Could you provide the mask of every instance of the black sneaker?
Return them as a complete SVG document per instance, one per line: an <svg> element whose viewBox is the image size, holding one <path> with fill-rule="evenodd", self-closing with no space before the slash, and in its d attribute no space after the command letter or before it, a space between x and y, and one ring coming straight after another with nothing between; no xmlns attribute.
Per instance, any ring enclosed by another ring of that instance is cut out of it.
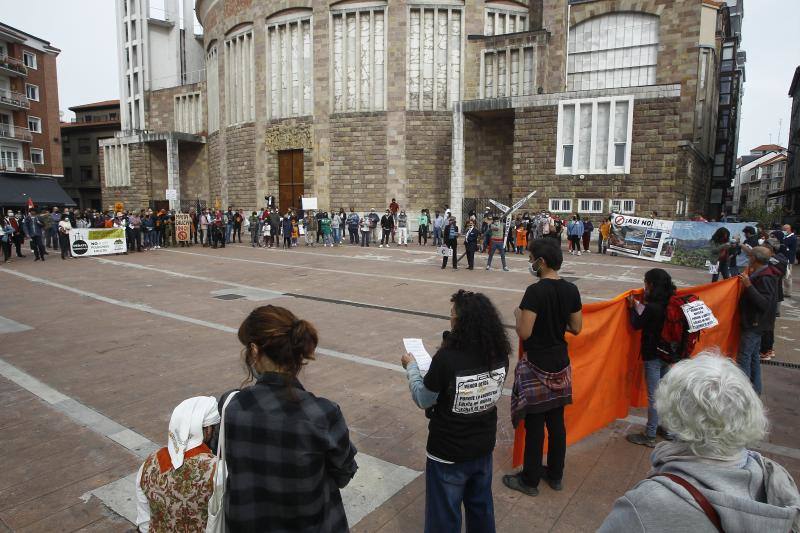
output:
<svg viewBox="0 0 800 533"><path fill-rule="evenodd" d="M544 477L544 478L548 485L555 491L561 491L563 490L563 486L562 479L552 479L547 476Z"/></svg>
<svg viewBox="0 0 800 533"><path fill-rule="evenodd" d="M502 479L503 484L510 489L518 491L529 496L534 497L539 494L538 488L529 486L523 482L519 474L513 475L504 475Z"/></svg>
<svg viewBox="0 0 800 533"><path fill-rule="evenodd" d="M675 436L667 431L664 427L659 425L657 428L657 436L661 436L663 438L668 441L673 441L675 440Z"/></svg>
<svg viewBox="0 0 800 533"><path fill-rule="evenodd" d="M650 437L642 433L635 433L633 434L629 434L625 437L628 441L634 444L646 446L650 448L654 448L656 444L656 440L655 437Z"/></svg>

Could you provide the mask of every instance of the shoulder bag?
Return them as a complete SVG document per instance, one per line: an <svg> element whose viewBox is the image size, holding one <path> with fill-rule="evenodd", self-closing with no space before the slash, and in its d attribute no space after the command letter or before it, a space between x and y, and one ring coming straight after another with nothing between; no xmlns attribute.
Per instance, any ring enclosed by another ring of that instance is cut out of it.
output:
<svg viewBox="0 0 800 533"><path fill-rule="evenodd" d="M214 475L214 483L213 492L208 503L208 518L205 533L227 533L228 529L226 524L224 512L224 499L227 480L227 470L225 456L225 412L229 402L239 391L234 391L226 398L222 409L218 442L216 469Z"/></svg>

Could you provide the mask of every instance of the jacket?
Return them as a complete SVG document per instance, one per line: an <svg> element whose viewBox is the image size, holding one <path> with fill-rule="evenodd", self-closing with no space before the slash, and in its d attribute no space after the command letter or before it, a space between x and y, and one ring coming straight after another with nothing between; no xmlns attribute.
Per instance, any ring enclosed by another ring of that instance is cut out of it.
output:
<svg viewBox="0 0 800 533"><path fill-rule="evenodd" d="M676 442L659 444L653 454L653 467L655 471L676 474L692 484L704 495L720 516L722 527L726 533L765 532L787 532L800 529L800 496L792 478L782 466L752 451L745 451L733 461L701 460L678 450L678 455L657 458L687 445ZM666 477L658 476L641 482L616 501L612 511L598 530L602 533L621 532L673 533L677 532L716 533L717 530L687 491Z"/></svg>
<svg viewBox="0 0 800 533"><path fill-rule="evenodd" d="M659 357L657 350L666 316L666 306L657 302L646 302L641 314L638 313L635 307L631 307L629 311L630 322L635 330L642 330L641 345L641 356L644 361L658 359Z"/></svg>
<svg viewBox="0 0 800 533"><path fill-rule="evenodd" d="M456 241L459 233L458 226L449 224L444 227L443 236L444 240L449 242L452 241Z"/></svg>
<svg viewBox="0 0 800 533"><path fill-rule="evenodd" d="M382 229L387 230L391 230L394 226L394 219L392 215L390 214L386 214L381 217L381 225Z"/></svg>
<svg viewBox="0 0 800 533"><path fill-rule="evenodd" d="M32 217L28 214L23 221L23 230L26 235L30 238L43 236L43 230L44 226L43 223L39 217Z"/></svg>
<svg viewBox="0 0 800 533"><path fill-rule="evenodd" d="M351 212L351 213L347 215L347 225L350 227L357 227L360 221L360 218L358 214L354 212Z"/></svg>
<svg viewBox="0 0 800 533"><path fill-rule="evenodd" d="M473 227L473 228L467 230L464 243L465 245L465 249L472 252L477 251L478 243L478 230Z"/></svg>
<svg viewBox="0 0 800 533"><path fill-rule="evenodd" d="M796 260L798 244L797 237L793 232L783 238L783 244L787 250L787 257L789 261L789 264L794 264Z"/></svg>
<svg viewBox="0 0 800 533"><path fill-rule="evenodd" d="M407 226L407 221L408 219L406 214L405 214L400 213L397 217L398 221L398 227L401 228L406 228Z"/></svg>
<svg viewBox="0 0 800 533"><path fill-rule="evenodd" d="M307 231L317 231L318 226L317 221L317 219L313 216L310 215L305 218L305 227Z"/></svg>
<svg viewBox="0 0 800 533"><path fill-rule="evenodd" d="M751 286L745 288L739 301L741 326L742 329L760 331L768 331L774 328L778 302L778 286L781 275L780 271L775 266L767 265L750 275Z"/></svg>
<svg viewBox="0 0 800 533"><path fill-rule="evenodd" d="M568 230L568 235L573 237L576 236L582 237L584 230L584 226L582 221L570 221L567 228Z"/></svg>

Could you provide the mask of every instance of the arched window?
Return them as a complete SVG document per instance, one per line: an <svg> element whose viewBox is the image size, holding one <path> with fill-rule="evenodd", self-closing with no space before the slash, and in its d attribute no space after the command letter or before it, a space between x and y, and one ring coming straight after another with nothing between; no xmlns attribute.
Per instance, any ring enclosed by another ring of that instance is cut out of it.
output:
<svg viewBox="0 0 800 533"><path fill-rule="evenodd" d="M309 7L284 11L270 17L266 20L266 38L268 113L269 118L279 118L313 114L313 40L312 11Z"/></svg>
<svg viewBox="0 0 800 533"><path fill-rule="evenodd" d="M604 15L590 19L576 25L570 29L568 44L568 90L583 90L652 85L655 84L658 47L659 43L659 17L650 14L634 12L623 12Z"/></svg>

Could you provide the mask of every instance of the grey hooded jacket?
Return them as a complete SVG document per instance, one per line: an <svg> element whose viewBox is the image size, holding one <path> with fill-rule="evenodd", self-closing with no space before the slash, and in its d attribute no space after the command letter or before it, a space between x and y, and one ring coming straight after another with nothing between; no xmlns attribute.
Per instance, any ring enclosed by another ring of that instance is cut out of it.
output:
<svg viewBox="0 0 800 533"><path fill-rule="evenodd" d="M792 478L782 466L752 451L746 451L739 462L707 460L695 457L664 457L662 462L654 460L654 472L666 472L676 474L693 484L708 500L718 513L725 533L765 532L800 532L800 496ZM691 495L684 488L662 475L641 481L616 502L612 511L598 530L603 533L612 532L717 533L716 529Z"/></svg>

